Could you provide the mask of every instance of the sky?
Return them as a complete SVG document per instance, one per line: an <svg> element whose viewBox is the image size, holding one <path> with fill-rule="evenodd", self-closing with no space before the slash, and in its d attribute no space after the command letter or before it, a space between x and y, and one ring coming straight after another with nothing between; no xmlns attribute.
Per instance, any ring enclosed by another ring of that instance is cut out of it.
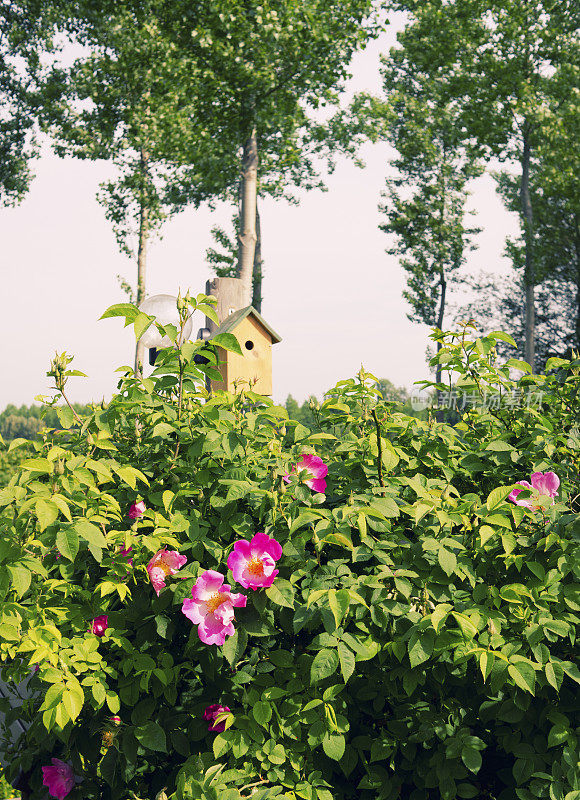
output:
<svg viewBox="0 0 580 800"><path fill-rule="evenodd" d="M408 306L402 296L406 278L395 257L387 255L388 237L380 231L378 205L389 169L390 147L381 143L363 147L364 170L343 157L326 183L328 191L302 192L298 206L266 199L261 206L264 270L262 315L283 339L273 349L273 398L282 403L290 393L301 402L311 394L320 397L338 381L354 376L360 367L407 388L430 374L426 361L429 329L407 319ZM108 305L126 301L116 275L135 285L136 262L119 253L111 228L95 198L100 183L114 175L110 164L57 158L46 143L34 168L36 177L25 200L16 208L0 208L0 272L3 286L0 295L0 411L8 404L31 404L36 396L50 394L50 381L45 375L55 351L74 355L73 366L89 376L70 380L68 397L75 402L99 401L112 395L118 380L117 367L133 363L134 343L132 328L124 329L121 319L98 320ZM147 293L203 292L212 272L204 257L212 243L211 229L214 224L229 225L232 207L220 203L213 212L206 208L186 210L166 223L160 241L153 242L149 252ZM488 174L474 182L470 206L478 211L472 223L483 227L478 250L468 256L467 268L477 274L480 270L506 272L506 263L502 256L505 238L518 232L517 218L505 210ZM346 99L359 90L380 93L379 56L391 47L404 20L398 14L386 31L353 59ZM194 323L194 332L204 324L202 317Z"/></svg>

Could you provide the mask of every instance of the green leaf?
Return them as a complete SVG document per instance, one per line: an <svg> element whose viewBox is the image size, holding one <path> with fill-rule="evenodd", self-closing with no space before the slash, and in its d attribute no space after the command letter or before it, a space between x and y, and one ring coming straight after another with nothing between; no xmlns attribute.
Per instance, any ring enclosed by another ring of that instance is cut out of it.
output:
<svg viewBox="0 0 580 800"><path fill-rule="evenodd" d="M559 691L563 678L563 670L557 664L555 665L548 661L545 666L545 671L546 677L551 686L558 691Z"/></svg>
<svg viewBox="0 0 580 800"><path fill-rule="evenodd" d="M69 429L73 425L75 418L72 409L67 406L56 408L57 415L63 429Z"/></svg>
<svg viewBox="0 0 580 800"><path fill-rule="evenodd" d="M339 658L336 651L325 648L317 653L311 666L311 685L331 676L336 672L338 666Z"/></svg>
<svg viewBox="0 0 580 800"><path fill-rule="evenodd" d="M70 523L72 520L70 509L68 504L66 500L62 495L58 494L52 494L51 500L63 514Z"/></svg>
<svg viewBox="0 0 580 800"><path fill-rule="evenodd" d="M502 341L513 346L514 347L518 347L512 336L502 331L497 331L493 330L488 334L488 338L494 338L498 340Z"/></svg>
<svg viewBox="0 0 580 800"><path fill-rule="evenodd" d="M293 609L294 607L295 592L294 588L289 581L280 578L276 578L273 584L265 590L267 597L275 604Z"/></svg>
<svg viewBox="0 0 580 800"><path fill-rule="evenodd" d="M218 316L214 307L206 303L198 303L196 310L204 314L217 325L219 325L219 320Z"/></svg>
<svg viewBox="0 0 580 800"><path fill-rule="evenodd" d="M567 742L572 732L568 728L568 727L562 724L555 724L550 730L548 737L548 748L561 745Z"/></svg>
<svg viewBox="0 0 580 800"><path fill-rule="evenodd" d="M491 442L487 445L486 450L490 451L499 452L510 452L514 450L513 446L503 440L499 439ZM496 487L502 490L507 487ZM509 491L506 493L509 494Z"/></svg>
<svg viewBox="0 0 580 800"><path fill-rule="evenodd" d="M486 651L480 654L479 663L480 668L482 675L484 683L491 673L495 662L495 656L492 652Z"/></svg>
<svg viewBox="0 0 580 800"><path fill-rule="evenodd" d="M319 512L309 511L305 511L300 513L296 519L293 522L290 529L290 533L293 534L297 530L307 524L311 522L318 521L321 519L321 515Z"/></svg>
<svg viewBox="0 0 580 800"><path fill-rule="evenodd" d="M233 635L227 638L222 648L222 652L230 665L233 666L239 661L246 648L248 640L248 634L244 629L238 627Z"/></svg>
<svg viewBox="0 0 580 800"><path fill-rule="evenodd" d="M434 629L436 633L438 633L443 622L447 617L452 609L451 605L445 603L437 606L434 610L431 615L431 622Z"/></svg>
<svg viewBox="0 0 580 800"><path fill-rule="evenodd" d="M15 449L24 445L29 446L30 440L20 437L19 437L12 440L8 448L8 453L11 453Z"/></svg>
<svg viewBox="0 0 580 800"><path fill-rule="evenodd" d="M32 576L30 571L24 567L16 565L8 565L8 570L11 576L11 583L18 597L21 598L29 588Z"/></svg>
<svg viewBox="0 0 580 800"><path fill-rule="evenodd" d="M68 527L57 531L56 544L60 554L72 562L74 562L79 549L79 538L76 530L72 527Z"/></svg>
<svg viewBox="0 0 580 800"><path fill-rule="evenodd" d="M479 793L479 789L474 786L470 784L465 783L457 784L457 796L463 799L474 798L478 797Z"/></svg>
<svg viewBox="0 0 580 800"><path fill-rule="evenodd" d="M156 722L152 721L143 726L135 728L134 732L137 739L144 747L151 750L163 752L167 752L166 737L165 732L161 726Z"/></svg>
<svg viewBox="0 0 580 800"><path fill-rule="evenodd" d="M371 508L377 510L386 518L397 518L400 514L400 509L395 500L390 497L377 497L372 499Z"/></svg>
<svg viewBox="0 0 580 800"><path fill-rule="evenodd" d="M153 428L151 432L151 438L159 437L164 438L177 430L173 425L165 422L158 422Z"/></svg>
<svg viewBox="0 0 580 800"><path fill-rule="evenodd" d="M422 631L414 630L411 634L408 644L408 650L410 662L413 668L426 661L432 655L435 638L435 633L432 629L427 629Z"/></svg>
<svg viewBox="0 0 580 800"><path fill-rule="evenodd" d="M95 547L101 549L107 549L107 542L101 530L94 524L83 518L75 520L72 527L80 536Z"/></svg>
<svg viewBox="0 0 580 800"><path fill-rule="evenodd" d="M478 629L477 627L468 616L459 612L454 611L450 612L456 621L464 637L468 639L472 639L477 635Z"/></svg>
<svg viewBox="0 0 580 800"><path fill-rule="evenodd" d="M213 752L216 759L220 758L225 752L230 749L231 743L229 739L229 734L232 732L228 732L228 736L226 736L222 733L218 734L215 738L213 742Z"/></svg>
<svg viewBox="0 0 580 800"><path fill-rule="evenodd" d="M332 734L326 733L322 741L323 749L326 755L333 760L338 761L343 757L345 750L345 737L341 734Z"/></svg>
<svg viewBox="0 0 580 800"><path fill-rule="evenodd" d="M39 522L40 530L42 531L55 522L58 517L59 510L56 504L49 500L40 499L36 501L35 508L35 512Z"/></svg>
<svg viewBox="0 0 580 800"><path fill-rule="evenodd" d="M121 303L119 304L115 304L109 307L102 315L100 319L123 316L126 320L126 325L134 321L134 320L140 312L135 305L127 303Z"/></svg>
<svg viewBox="0 0 580 800"><path fill-rule="evenodd" d="M74 721L79 715L82 709L84 701L84 694L79 684L78 689L75 689L68 688L63 692L62 701L66 709L71 720Z"/></svg>
<svg viewBox="0 0 580 800"><path fill-rule="evenodd" d="M482 525L479 530L479 534L482 548L489 539L491 539L495 535L496 531L491 527L487 525Z"/></svg>
<svg viewBox="0 0 580 800"><path fill-rule="evenodd" d="M438 560L441 567L448 576L451 576L455 571L457 564L457 559L454 553L441 546L438 552Z"/></svg>
<svg viewBox="0 0 580 800"><path fill-rule="evenodd" d="M212 345L218 346L224 349L235 353L242 356L242 351L235 335L229 332L227 333L217 334L216 336L212 337L210 341Z"/></svg>
<svg viewBox="0 0 580 800"><path fill-rule="evenodd" d="M534 695L535 683L535 670L531 663L520 661L508 664L508 673L518 687L531 694Z"/></svg>
<svg viewBox="0 0 580 800"><path fill-rule="evenodd" d="M471 748L468 746L464 746L461 751L461 758L466 767L473 773L477 773L481 767L482 763L482 757L479 750Z"/></svg>
<svg viewBox="0 0 580 800"><path fill-rule="evenodd" d="M21 465L22 469L41 472L50 474L52 470L52 466L48 459L38 457L40 458L33 458L23 461Z"/></svg>
<svg viewBox="0 0 580 800"><path fill-rule="evenodd" d="M258 701L253 706L252 713L256 721L261 725L265 727L270 721L272 717L272 708L269 702L263 701Z"/></svg>
<svg viewBox="0 0 580 800"><path fill-rule="evenodd" d="M520 360L512 358L505 362L505 366L519 370L529 374L532 370L530 366L527 362Z"/></svg>
<svg viewBox="0 0 580 800"><path fill-rule="evenodd" d="M355 668L355 655L343 642L339 642L337 646L342 674L345 684L346 684L353 673Z"/></svg>
<svg viewBox="0 0 580 800"><path fill-rule="evenodd" d="M488 496L486 503L488 510L492 510L504 500L511 492L513 487L511 486L505 487L497 487L492 490Z"/></svg>
<svg viewBox="0 0 580 800"><path fill-rule="evenodd" d="M341 624L342 620L347 612L350 604L350 598L348 590L343 589L338 591L331 589L328 593L328 598L329 606L333 614L337 628Z"/></svg>
<svg viewBox="0 0 580 800"><path fill-rule="evenodd" d="M282 744L276 744L267 751L268 758L273 764L280 765L284 764L286 762L287 758L285 750Z"/></svg>

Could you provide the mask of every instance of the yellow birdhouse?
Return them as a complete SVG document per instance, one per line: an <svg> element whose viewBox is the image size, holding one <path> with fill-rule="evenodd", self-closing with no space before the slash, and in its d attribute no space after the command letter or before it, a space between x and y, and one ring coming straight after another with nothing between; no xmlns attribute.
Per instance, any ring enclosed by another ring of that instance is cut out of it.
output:
<svg viewBox="0 0 580 800"><path fill-rule="evenodd" d="M211 391L222 390L233 392L242 388L250 388L258 394L272 395L272 345L281 341L281 337L272 329L257 310L251 305L229 314L208 340L210 345L213 336L227 332L235 334L242 351L241 355L217 347L217 353L220 363L218 368L222 376L222 381L211 381Z"/></svg>

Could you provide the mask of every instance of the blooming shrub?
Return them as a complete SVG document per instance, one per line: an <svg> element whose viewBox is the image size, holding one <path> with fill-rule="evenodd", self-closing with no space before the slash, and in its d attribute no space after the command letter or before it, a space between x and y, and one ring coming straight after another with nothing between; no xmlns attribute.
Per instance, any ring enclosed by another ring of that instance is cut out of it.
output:
<svg viewBox="0 0 580 800"><path fill-rule="evenodd" d="M285 410L249 391L207 397L202 380L214 367L195 365L196 343L160 352L153 376L142 381L127 373L110 404L44 440L1 494L1 650L5 677L25 678L36 663L41 667L30 679L31 698L17 713L30 727L11 747L9 777L23 770L36 798L44 795L42 768L57 760L70 765L78 781L66 796L72 800L285 798L310 800L471 798L577 800L580 784L577 753L580 674L574 662L580 613L577 419L580 363L552 359L549 376L524 376L515 384L494 356L498 333L471 343L464 332L444 338L437 358L452 381L468 392L544 392L543 407L469 408L456 426L405 417L379 398L372 375L341 382L320 406L315 431L288 420ZM556 474L561 482L554 501L530 508L509 501L513 488L536 472ZM303 455L317 455L328 468L324 495L304 483ZM162 587L150 580L151 564L161 553L177 553L187 561L167 566ZM102 637L88 631L91 620L108 618ZM122 312L139 327L148 322L126 305ZM134 519L126 513L142 497L144 513Z"/></svg>

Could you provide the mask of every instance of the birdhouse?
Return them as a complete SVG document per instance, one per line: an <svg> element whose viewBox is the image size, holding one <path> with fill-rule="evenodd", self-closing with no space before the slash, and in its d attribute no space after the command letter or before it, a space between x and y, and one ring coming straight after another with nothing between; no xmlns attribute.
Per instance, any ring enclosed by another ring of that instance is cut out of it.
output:
<svg viewBox="0 0 580 800"><path fill-rule="evenodd" d="M242 351L241 355L217 347L217 353L220 364L218 368L222 376L222 381L211 381L211 391L222 390L234 392L238 389L251 387L254 392L264 395L272 395L272 345L281 341L281 337L274 331L256 309L251 305L229 314L209 338L208 345L214 336L226 332L235 334Z"/></svg>

